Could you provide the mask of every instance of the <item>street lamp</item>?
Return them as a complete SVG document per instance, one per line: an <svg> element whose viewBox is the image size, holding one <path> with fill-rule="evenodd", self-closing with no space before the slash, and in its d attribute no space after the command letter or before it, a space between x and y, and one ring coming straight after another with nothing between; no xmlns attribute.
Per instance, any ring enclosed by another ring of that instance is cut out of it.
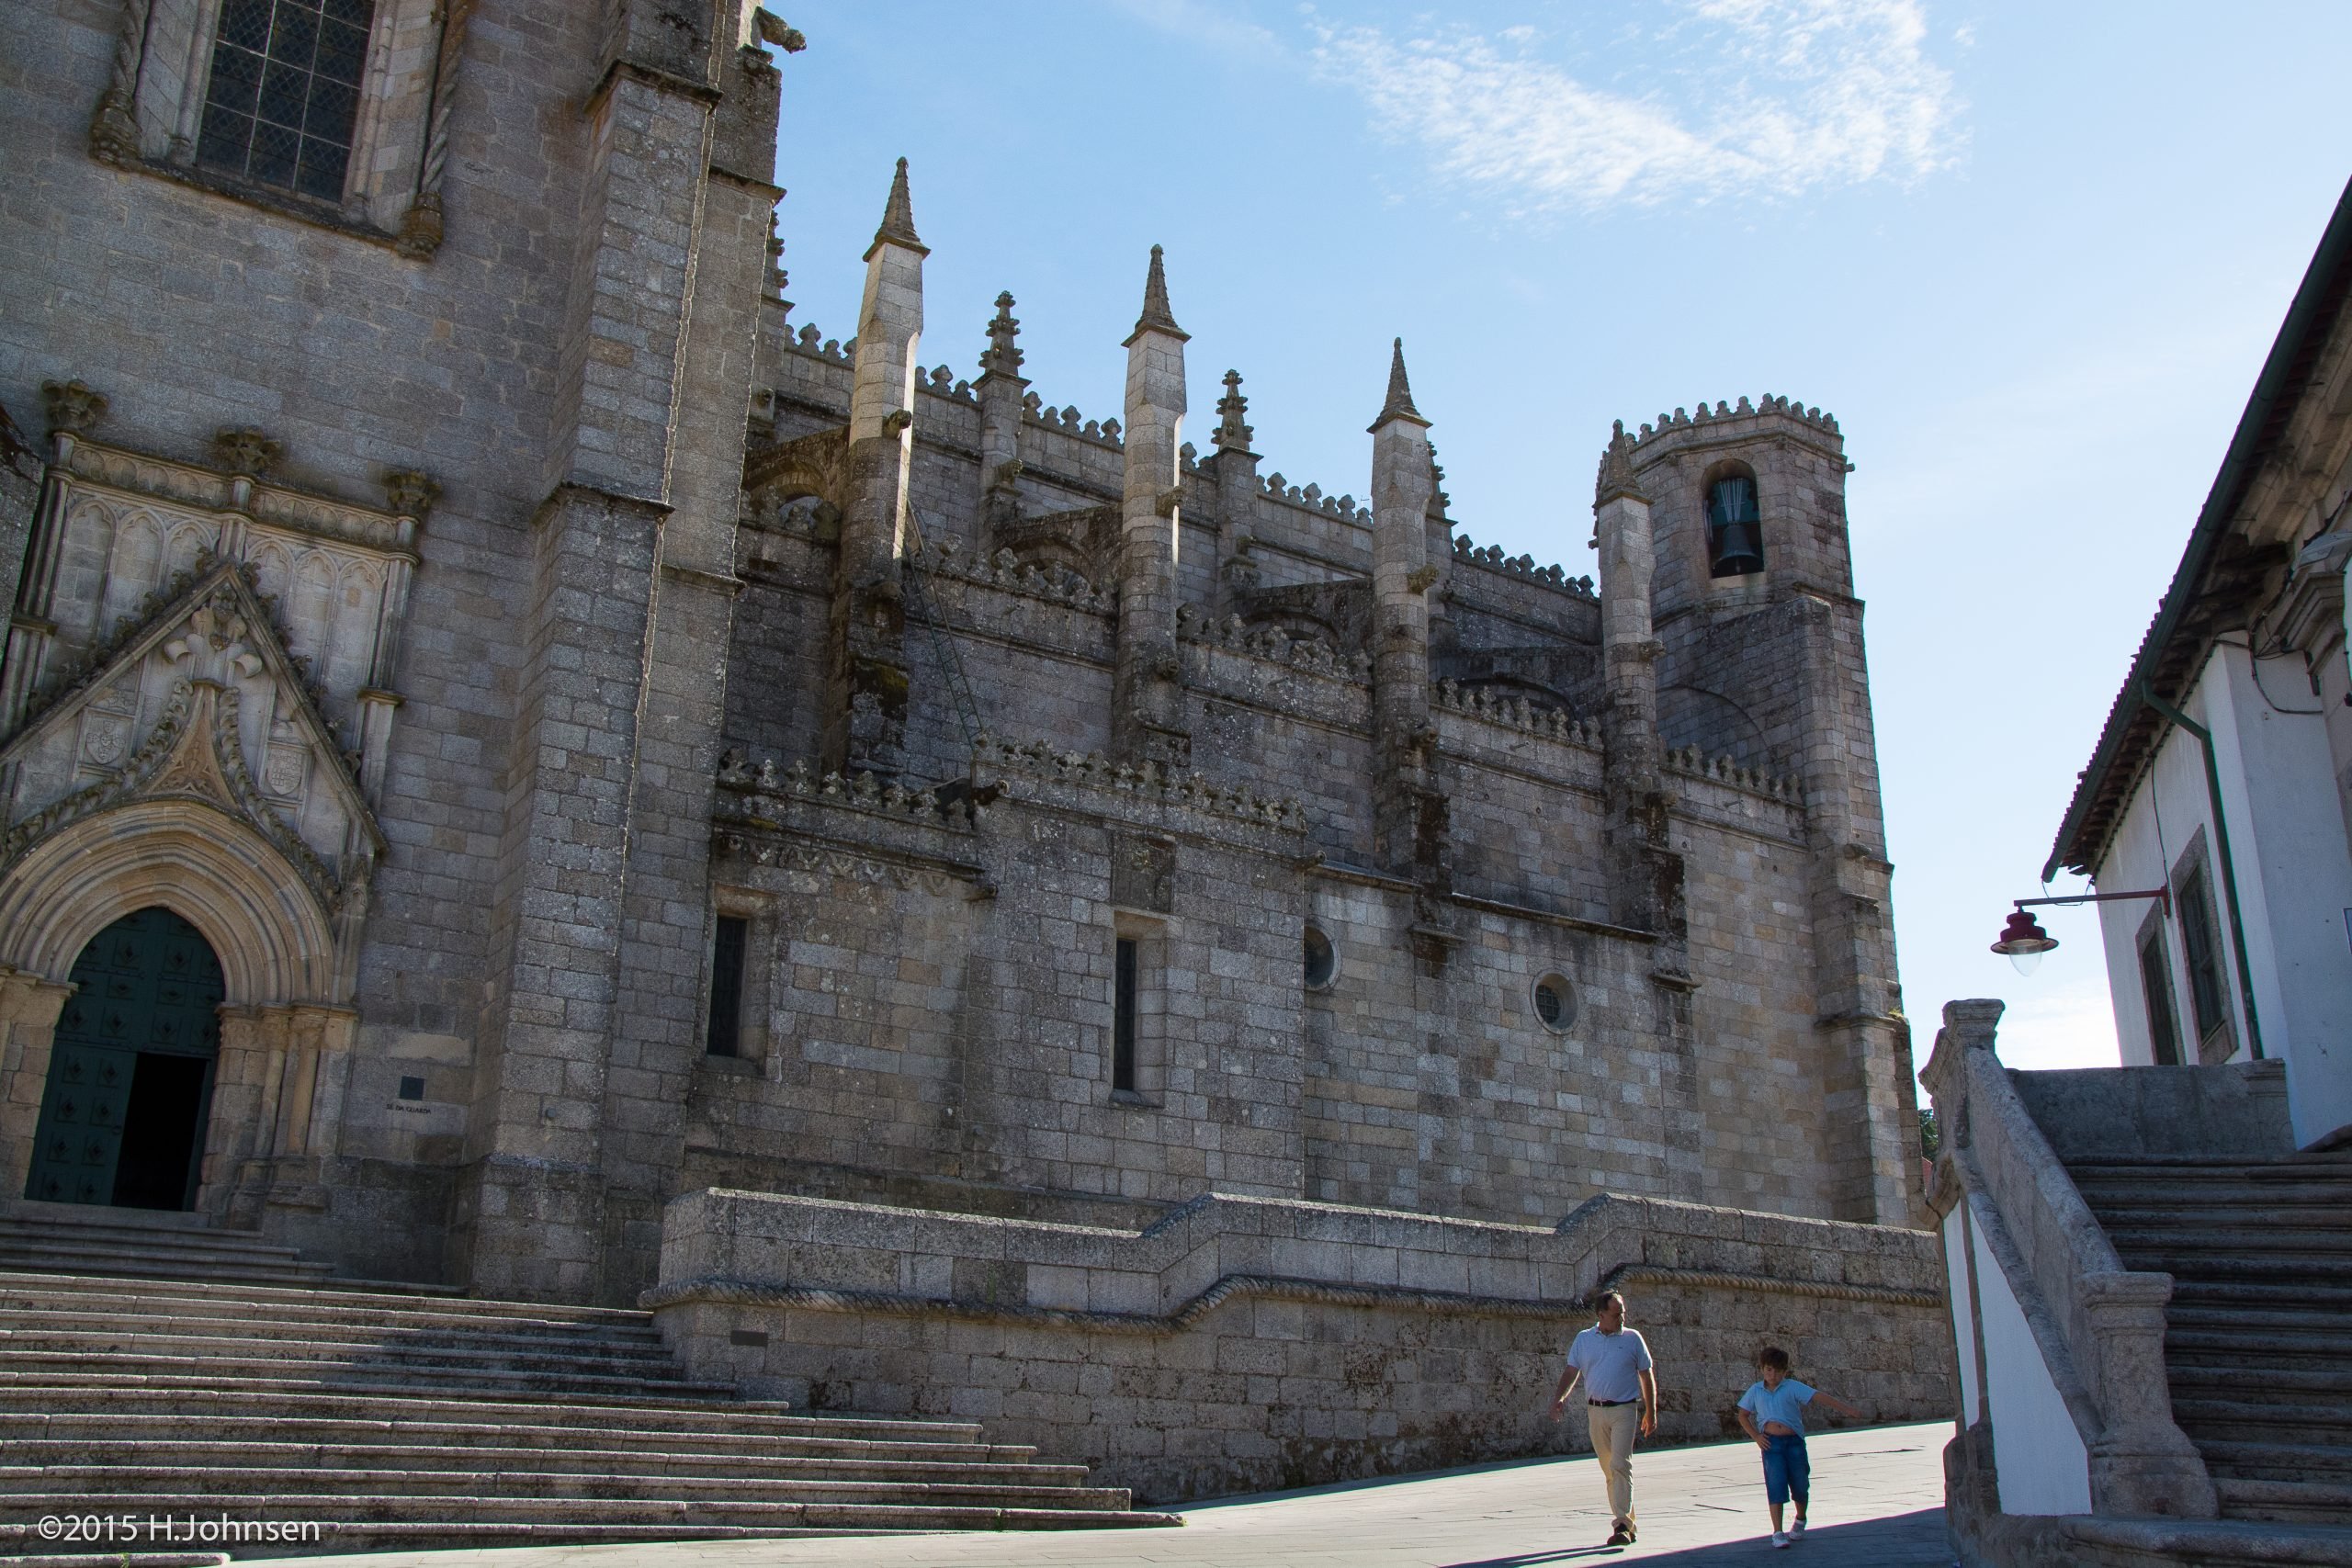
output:
<svg viewBox="0 0 2352 1568"><path fill-rule="evenodd" d="M2038 967L2043 954L2060 945L2026 910L2032 907L2075 905L2151 898L2157 900L2170 918L2170 895L2167 887L2150 890L2102 893L2017 900L1999 938L1991 945L1991 951L2007 957L2021 976L2030 975Z"/></svg>
<svg viewBox="0 0 2352 1568"><path fill-rule="evenodd" d="M2021 907L2012 911L1999 938L1991 947L1991 951L2007 956L2021 976L2030 975L2038 967L2043 954L2060 944Z"/></svg>

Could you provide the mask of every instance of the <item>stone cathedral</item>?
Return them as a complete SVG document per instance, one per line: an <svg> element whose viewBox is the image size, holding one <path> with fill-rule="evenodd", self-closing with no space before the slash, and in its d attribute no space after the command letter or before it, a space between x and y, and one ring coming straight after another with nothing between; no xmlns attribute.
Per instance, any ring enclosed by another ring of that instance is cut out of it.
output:
<svg viewBox="0 0 2352 1568"><path fill-rule="evenodd" d="M679 1205L713 1188L886 1230L908 1213L1046 1235L1147 1234L1188 1205L1521 1235L1602 1197L1882 1227L1913 1225L1918 1161L1838 423L1784 396L1703 403L1596 437L1598 582L1474 542L1451 515L1430 432L1480 412L1416 403L1400 343L1385 379L1334 397L1371 417L1362 472L1298 483L1255 448L1242 376L1186 363L1182 256L1137 255L1123 407L1086 417L1025 379L1015 300L927 302L917 171L872 157L877 213L854 332L794 323L774 231L778 98L817 57L776 17L735 0L60 0L0 15L4 562L17 586L0 684L0 1170L9 1201L172 1210L287 1241L359 1277L455 1282L486 1295L628 1303L690 1268ZM961 1260L866 1283L979 1302L1023 1289ZM1563 550L1582 545L1587 458L1562 466Z"/></svg>

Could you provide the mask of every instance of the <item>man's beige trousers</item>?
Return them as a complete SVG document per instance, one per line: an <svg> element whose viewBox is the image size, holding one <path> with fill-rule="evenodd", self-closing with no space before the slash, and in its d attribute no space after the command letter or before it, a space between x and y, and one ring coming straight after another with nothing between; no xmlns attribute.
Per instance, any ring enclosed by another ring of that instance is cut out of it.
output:
<svg viewBox="0 0 2352 1568"><path fill-rule="evenodd" d="M1635 1517L1632 1499L1631 1459L1639 1427L1639 1405L1634 1402L1607 1407L1588 1406L1590 1437L1605 1482L1614 1523L1632 1523Z"/></svg>

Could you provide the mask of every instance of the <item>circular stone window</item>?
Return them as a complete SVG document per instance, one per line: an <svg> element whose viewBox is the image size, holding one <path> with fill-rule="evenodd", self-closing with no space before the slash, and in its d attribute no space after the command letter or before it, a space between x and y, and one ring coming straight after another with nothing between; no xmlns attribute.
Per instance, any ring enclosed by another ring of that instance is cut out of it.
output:
<svg viewBox="0 0 2352 1568"><path fill-rule="evenodd" d="M1557 972L1547 972L1535 979L1532 988L1532 1000L1536 1016L1545 1028L1555 1033L1566 1033L1574 1022L1577 1011L1575 993L1568 980Z"/></svg>
<svg viewBox="0 0 2352 1568"><path fill-rule="evenodd" d="M1336 978L1338 957L1335 946L1326 933L1312 924L1306 928L1304 942L1304 977L1306 986L1312 990L1327 990Z"/></svg>

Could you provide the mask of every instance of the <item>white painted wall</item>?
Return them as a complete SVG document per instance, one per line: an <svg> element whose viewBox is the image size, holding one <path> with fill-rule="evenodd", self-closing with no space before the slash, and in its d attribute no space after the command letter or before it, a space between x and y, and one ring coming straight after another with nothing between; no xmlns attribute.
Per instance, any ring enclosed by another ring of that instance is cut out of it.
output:
<svg viewBox="0 0 2352 1568"><path fill-rule="evenodd" d="M2054 1384L2023 1313L1993 1252L1971 1226L1985 1365L1985 1379L2002 1512L2013 1515L2067 1515L2091 1512L2086 1451L2072 1416ZM1965 1288L1964 1271L1955 1283L1955 1292Z"/></svg>
<svg viewBox="0 0 2352 1568"><path fill-rule="evenodd" d="M2213 734L2265 1054L2288 1062L2290 1106L2298 1142L2308 1146L2352 1125L2352 943L2344 911L2352 908L2352 861L2324 722L2297 660L2266 661L2259 673L2243 648L2219 648L2183 707ZM2245 1006L2238 980L2200 745L2186 732L2172 728L2124 812L2094 881L2105 892L2164 886L2201 827L2238 1045L2236 1059L2245 1058ZM2140 979L2136 939L2151 906L2134 901L2098 907L2123 1063L2147 1066L2154 1058ZM2187 1058L2195 1061L2194 1020L2177 913L2166 931L2176 1013Z"/></svg>
<svg viewBox="0 0 2352 1568"><path fill-rule="evenodd" d="M1964 1202L1956 1205L1944 1220L1940 1228L1947 1268L1947 1297L1952 1318L1954 1346L1958 1360L1959 1424L1963 1430L1982 1415L1977 1375L1977 1349L1974 1301L1970 1283L1966 1216L1968 1208Z"/></svg>

